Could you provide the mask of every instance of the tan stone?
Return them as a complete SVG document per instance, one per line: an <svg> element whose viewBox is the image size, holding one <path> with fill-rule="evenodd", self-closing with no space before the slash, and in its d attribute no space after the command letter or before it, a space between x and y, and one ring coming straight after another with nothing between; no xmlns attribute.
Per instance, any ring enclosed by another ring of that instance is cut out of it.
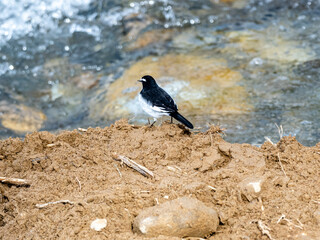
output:
<svg viewBox="0 0 320 240"><path fill-rule="evenodd" d="M133 226L133 230L134 232L149 236L155 236L162 235L180 237L204 237L216 231L219 221L217 212L213 209L208 207L203 203L197 199L186 197L182 197L156 206L145 209L134 219Z"/></svg>

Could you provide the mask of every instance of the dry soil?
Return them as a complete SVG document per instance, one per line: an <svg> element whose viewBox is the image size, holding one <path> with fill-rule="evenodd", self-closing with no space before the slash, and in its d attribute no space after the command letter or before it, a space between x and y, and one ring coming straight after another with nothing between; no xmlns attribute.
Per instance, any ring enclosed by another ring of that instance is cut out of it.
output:
<svg viewBox="0 0 320 240"><path fill-rule="evenodd" d="M313 147L304 147L293 137L283 137L276 145L266 141L260 148L247 144L232 144L223 140L223 134L219 127L212 126L208 132L191 132L180 125L165 123L161 126L133 126L122 120L106 128L90 128L85 131L64 131L56 135L48 132L36 132L26 135L24 139L12 138L0 141L0 177L12 177L30 180L30 186L16 186L0 182L0 239L143 239L145 238L132 232L132 222L142 209L183 196L192 196L219 212L220 222L217 232L206 236L210 239L320 239L320 143ZM123 155L146 167L154 173L154 178L148 178L115 160L113 155ZM252 178L261 182L261 190L256 193L246 192L242 186ZM98 232L90 228L90 223L97 218L107 218L107 227ZM41 204L67 199L72 203L58 203L39 208L37 204ZM153 239L175 239L167 236L160 236Z"/></svg>

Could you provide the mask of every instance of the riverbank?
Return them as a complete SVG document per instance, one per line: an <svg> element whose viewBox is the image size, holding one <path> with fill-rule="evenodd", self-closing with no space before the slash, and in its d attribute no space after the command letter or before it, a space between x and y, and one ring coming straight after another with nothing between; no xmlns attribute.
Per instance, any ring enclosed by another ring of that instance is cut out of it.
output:
<svg viewBox="0 0 320 240"><path fill-rule="evenodd" d="M247 144L232 144L223 140L223 132L218 126L212 126L207 132L201 133L192 132L179 125L166 123L154 127L129 125L124 119L107 128L94 128L66 131L56 134L45 132L35 132L26 136L24 140L13 138L0 141L0 177L12 177L28 180L29 186L0 183L0 239L142 239L143 237L132 232L132 221L145 208L184 196L196 198L219 213L220 224L216 232L207 239L269 239L318 239L320 235L319 227L320 221L320 172L320 143L313 147L304 147L293 137L284 137L277 143L265 142L260 148ZM120 154L145 167L153 173L154 177L146 177L116 160ZM107 219L107 226L99 232L90 228L90 223L97 218ZM159 236L154 239L174 239L167 236ZM40 204L54 202L39 208Z"/></svg>

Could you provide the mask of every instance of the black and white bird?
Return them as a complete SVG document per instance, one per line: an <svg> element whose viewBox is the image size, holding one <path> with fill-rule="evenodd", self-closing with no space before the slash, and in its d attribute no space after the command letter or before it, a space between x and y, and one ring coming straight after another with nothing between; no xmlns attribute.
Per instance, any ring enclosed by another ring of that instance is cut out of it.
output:
<svg viewBox="0 0 320 240"><path fill-rule="evenodd" d="M141 78L138 82L142 82L143 88L139 95L139 101L141 106L143 110L154 118L154 123L153 121L152 126L160 116L170 116L174 118L178 121L182 123L189 128L193 129L193 125L186 119L182 115L178 113L178 109L176 104L169 94L164 90L160 87L158 85L155 80L152 76L146 75Z"/></svg>

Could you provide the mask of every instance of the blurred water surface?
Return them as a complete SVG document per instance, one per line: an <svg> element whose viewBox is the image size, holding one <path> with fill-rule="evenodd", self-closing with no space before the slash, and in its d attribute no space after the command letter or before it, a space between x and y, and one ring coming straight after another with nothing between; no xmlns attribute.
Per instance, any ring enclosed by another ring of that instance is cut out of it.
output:
<svg viewBox="0 0 320 240"><path fill-rule="evenodd" d="M224 68L240 74L242 78L232 83L246 91L245 104L249 106L236 111L213 111L203 107L202 112L180 109L195 125L206 129L209 124L218 124L227 129L225 138L232 142L246 142L254 144L262 144L266 135L276 142L279 138L275 124L283 126L285 135L294 135L304 145L313 145L320 141L320 51L319 36L320 14L320 1L312 0L294 0L290 1L256 0L203 0L197 1L167 0L131 1L59 0L55 1L17 0L0 0L0 137L22 136L27 132L38 130L48 130L52 131L81 127L109 125L121 116L108 112L103 115L92 113L93 105L103 104L110 85L118 79L133 65L148 56L159 58L170 55L201 56L208 58L223 59ZM135 113L134 106L130 109L126 117L133 117L135 122L145 123L145 117ZM134 81L141 77L138 71L135 79L127 79L123 82ZM188 84L174 77L175 81L183 86ZM207 91L203 101L212 101ZM238 93L227 91L231 98ZM197 99L203 96L198 92L194 92ZM127 88L122 93L130 92L132 88Z"/></svg>

